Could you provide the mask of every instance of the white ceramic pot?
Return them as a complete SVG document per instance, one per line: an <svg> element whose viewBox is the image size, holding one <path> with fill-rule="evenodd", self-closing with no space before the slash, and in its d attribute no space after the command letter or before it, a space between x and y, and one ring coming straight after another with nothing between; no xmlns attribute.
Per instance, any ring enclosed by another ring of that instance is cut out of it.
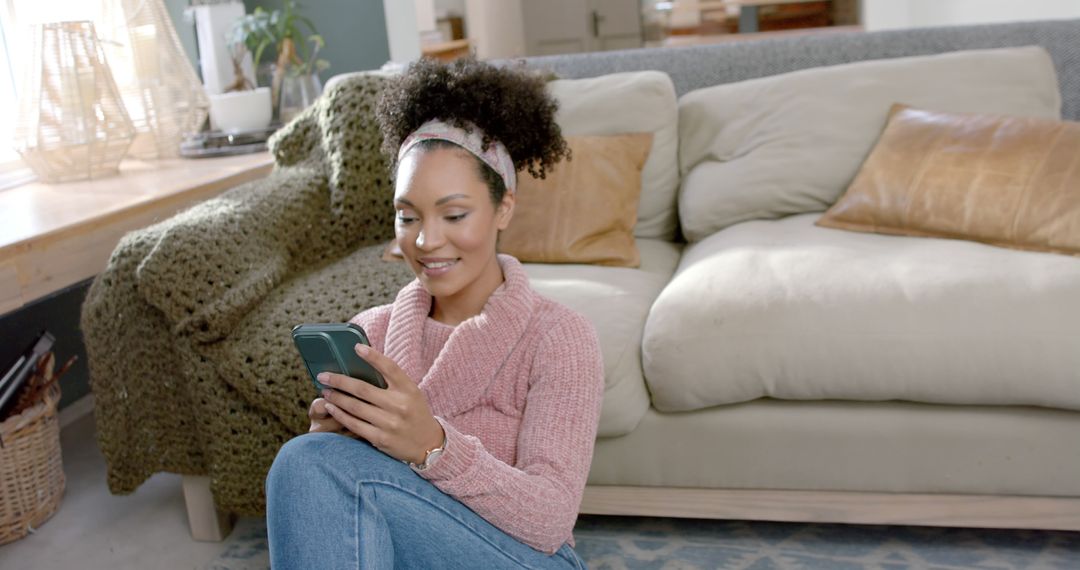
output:
<svg viewBox="0 0 1080 570"><path fill-rule="evenodd" d="M232 92L214 95L210 95L210 115L212 128L226 132L247 131L268 128L272 118L271 91L269 87L261 87L254 90Z"/></svg>

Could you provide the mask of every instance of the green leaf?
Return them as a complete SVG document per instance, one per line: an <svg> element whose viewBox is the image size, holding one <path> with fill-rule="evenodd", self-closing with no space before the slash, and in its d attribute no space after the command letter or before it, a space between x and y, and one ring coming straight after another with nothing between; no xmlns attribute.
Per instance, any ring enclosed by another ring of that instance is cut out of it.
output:
<svg viewBox="0 0 1080 570"><path fill-rule="evenodd" d="M303 67L309 70L321 66L316 59L319 51L325 46L325 39L317 33L316 26L310 18L298 13L302 6L294 0L286 0L280 9L268 10L261 6L256 6L251 14L246 15L236 21L227 36L227 41L231 47L241 44L251 53L256 67L260 64L263 56L268 48L276 46L276 51L280 51L284 39L292 39ZM305 35L304 31L310 32Z"/></svg>

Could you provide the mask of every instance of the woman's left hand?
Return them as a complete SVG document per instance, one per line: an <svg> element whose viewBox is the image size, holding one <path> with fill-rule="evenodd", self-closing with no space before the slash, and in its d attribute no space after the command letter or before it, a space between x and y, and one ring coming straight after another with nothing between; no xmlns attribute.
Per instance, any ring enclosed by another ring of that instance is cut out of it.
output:
<svg viewBox="0 0 1080 570"><path fill-rule="evenodd" d="M379 388L364 381L343 375L325 372L319 375L319 382L330 388L323 393L327 411L346 429L369 442L377 448L397 459L415 463L423 463L427 451L440 446L444 440L444 431L433 415L424 394L413 380L390 358L363 344L357 344L354 348L357 354L381 373L387 384L386 390Z"/></svg>

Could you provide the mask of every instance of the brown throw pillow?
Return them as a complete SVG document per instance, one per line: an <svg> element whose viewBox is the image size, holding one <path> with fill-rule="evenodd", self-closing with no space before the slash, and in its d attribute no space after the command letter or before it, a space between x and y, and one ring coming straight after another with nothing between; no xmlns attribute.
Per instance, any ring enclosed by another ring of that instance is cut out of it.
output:
<svg viewBox="0 0 1080 570"><path fill-rule="evenodd" d="M509 226L500 236L499 250L526 262L549 263L575 263L635 267L640 266L640 256L633 235L641 189L641 173L652 145L652 133L632 133L606 136L574 136L566 138L572 153L571 160L557 163L543 180L535 179L526 172L519 172L515 211Z"/></svg>
<svg viewBox="0 0 1080 570"><path fill-rule="evenodd" d="M1036 118L935 112L894 105L883 133L844 196L817 221L818 226L887 234L966 239L1005 247L1080 255L1080 123Z"/></svg>

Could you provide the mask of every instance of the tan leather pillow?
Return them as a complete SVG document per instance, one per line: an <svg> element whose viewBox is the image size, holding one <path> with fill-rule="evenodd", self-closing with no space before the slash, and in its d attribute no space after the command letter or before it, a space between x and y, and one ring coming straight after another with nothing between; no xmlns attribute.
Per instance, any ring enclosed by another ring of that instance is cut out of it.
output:
<svg viewBox="0 0 1080 570"><path fill-rule="evenodd" d="M640 266L640 257L633 235L641 189L641 173L652 146L653 133L631 133L605 136L575 136L566 138L572 153L572 160L559 162L543 180L535 179L526 172L519 172L517 198L513 219L500 236L498 249L523 261L543 263L575 263L635 267Z"/></svg>
<svg viewBox="0 0 1080 570"><path fill-rule="evenodd" d="M894 104L882 135L844 195L817 221L818 226L887 234L966 239L1005 247L1080 255L1080 123L1047 119L924 111Z"/></svg>

